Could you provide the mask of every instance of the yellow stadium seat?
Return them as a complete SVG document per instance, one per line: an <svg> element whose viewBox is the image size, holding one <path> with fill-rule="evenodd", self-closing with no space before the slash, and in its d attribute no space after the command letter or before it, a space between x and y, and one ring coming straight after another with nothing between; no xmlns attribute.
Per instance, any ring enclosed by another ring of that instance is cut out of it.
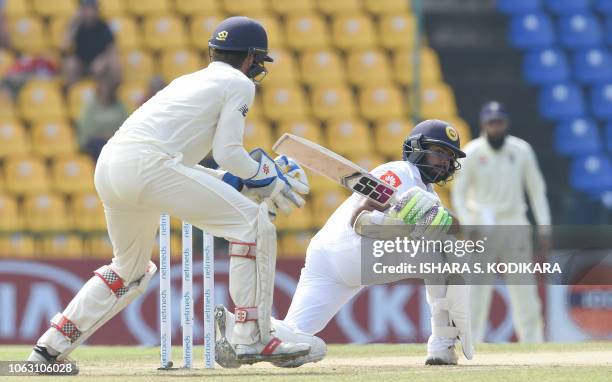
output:
<svg viewBox="0 0 612 382"><path fill-rule="evenodd" d="M232 16L254 14L266 13L268 10L268 5L266 0L251 0L247 1L239 0L222 0L223 7L228 15Z"/></svg>
<svg viewBox="0 0 612 382"><path fill-rule="evenodd" d="M127 10L131 13L137 16L165 15L171 13L171 7L170 0L149 0L145 1L139 0L127 0Z"/></svg>
<svg viewBox="0 0 612 382"><path fill-rule="evenodd" d="M184 26L182 20L174 16L154 16L152 17L147 17L144 22L144 27L145 45L149 48L155 50L186 47L187 43L187 34Z"/></svg>
<svg viewBox="0 0 612 382"><path fill-rule="evenodd" d="M446 183L442 185L435 184L434 187L435 192L436 192L440 199L441 204L447 208L451 208L452 206L450 197L450 193L452 189L452 181Z"/></svg>
<svg viewBox="0 0 612 382"><path fill-rule="evenodd" d="M48 48L47 36L44 32L42 23L40 19L33 17L23 16L9 21L9 31L11 43L16 50L26 53L37 54L44 53Z"/></svg>
<svg viewBox="0 0 612 382"><path fill-rule="evenodd" d="M295 120L290 120L284 121L278 124L277 129L277 138L281 136L285 132L300 136L315 142L322 144L323 142L323 137L319 123L308 119L297 119Z"/></svg>
<svg viewBox="0 0 612 382"><path fill-rule="evenodd" d="M0 158L3 158L9 155L24 154L30 151L30 143L28 135L25 129L17 119L10 118L0 120Z"/></svg>
<svg viewBox="0 0 612 382"><path fill-rule="evenodd" d="M147 84L143 82L139 81L133 81L129 82L123 82L120 86L118 90L119 98L124 104L127 108L129 112L136 110L142 103L147 92Z"/></svg>
<svg viewBox="0 0 612 382"><path fill-rule="evenodd" d="M70 119L77 120L81 117L85 106L94 99L96 84L94 80L90 79L84 79L77 82L68 89L68 102Z"/></svg>
<svg viewBox="0 0 612 382"><path fill-rule="evenodd" d="M182 75L200 70L203 66L200 58L197 52L186 48L178 48L163 51L161 57L161 71L166 82L169 82Z"/></svg>
<svg viewBox="0 0 612 382"><path fill-rule="evenodd" d="M325 14L333 15L360 12L362 5L360 0L336 0L332 1L326 0L317 0L317 4L318 10Z"/></svg>
<svg viewBox="0 0 612 382"><path fill-rule="evenodd" d="M18 101L21 115L27 122L36 122L41 120L45 120L66 117L65 107L63 97L60 88L57 83L51 81L39 80L31 80L24 85L18 96Z"/></svg>
<svg viewBox="0 0 612 382"><path fill-rule="evenodd" d="M302 118L306 116L308 109L302 89L296 86L288 85L286 86L274 86L266 87L263 94L263 99L264 113L266 117L275 121L279 121L298 118Z"/></svg>
<svg viewBox="0 0 612 382"><path fill-rule="evenodd" d="M408 119L402 118L397 118L393 119L386 119L378 121L377 122L374 129L377 151L386 156L399 159L401 156L401 147L402 143L409 134L413 127L413 124Z"/></svg>
<svg viewBox="0 0 612 382"><path fill-rule="evenodd" d="M403 48L404 49L410 49L414 46L415 28L415 20L412 14L394 14L396 13L384 15L379 22L379 30L380 42L383 47L389 49Z"/></svg>
<svg viewBox="0 0 612 382"><path fill-rule="evenodd" d="M286 50L272 49L269 54L274 60L274 62L264 64L268 70L268 73L265 78L265 85L279 85L297 83L299 75L295 61L292 54Z"/></svg>
<svg viewBox="0 0 612 382"><path fill-rule="evenodd" d="M256 96L253 103L249 109L248 114L247 114L250 119L262 119L263 117L263 108L261 104L261 96L257 95Z"/></svg>
<svg viewBox="0 0 612 382"><path fill-rule="evenodd" d="M469 126L466 121L459 117L455 116L446 117L442 118L442 119L450 124L454 127L458 134L460 138L460 142L462 147L472 140L472 135L471 130Z"/></svg>
<svg viewBox="0 0 612 382"><path fill-rule="evenodd" d="M271 129L264 121L256 120L249 118L245 123L243 144L245 148L250 151L256 148L262 148L268 152L271 148L273 143Z"/></svg>
<svg viewBox="0 0 612 382"><path fill-rule="evenodd" d="M80 258L84 256L84 251L83 240L81 236L76 234L57 234L53 235L44 235L40 241L40 251L42 256L46 258Z"/></svg>
<svg viewBox="0 0 612 382"><path fill-rule="evenodd" d="M364 50L351 51L348 55L347 62L347 69L349 82L354 85L375 84L388 83L391 79L391 72L387 57L383 52L377 49L368 49Z"/></svg>
<svg viewBox="0 0 612 382"><path fill-rule="evenodd" d="M296 208L292 211L290 215L284 215L281 211L277 211L277 216L275 222L274 222L278 230L298 230L309 229L313 227L312 215L308 203L300 208Z"/></svg>
<svg viewBox="0 0 612 382"><path fill-rule="evenodd" d="M106 19L113 17L121 16L125 15L126 11L125 6L125 0L98 0L99 7L99 11L102 17Z"/></svg>
<svg viewBox="0 0 612 382"><path fill-rule="evenodd" d="M106 230L106 223L103 205L96 193L93 190L88 192L78 193L71 198L70 208L74 221L74 228L81 232L101 232Z"/></svg>
<svg viewBox="0 0 612 382"><path fill-rule="evenodd" d="M280 23L278 18L272 15L268 14L263 14L259 15L253 15L250 17L261 23L264 27L267 33L268 41L268 47L271 49L275 49L283 47L285 44L285 35L282 27Z"/></svg>
<svg viewBox="0 0 612 382"><path fill-rule="evenodd" d="M374 120L384 118L392 118L404 116L408 108L407 104L403 101L400 89L394 85L369 85L362 88L359 95L360 108L363 116L367 119Z"/></svg>
<svg viewBox="0 0 612 382"><path fill-rule="evenodd" d="M58 16L71 17L76 13L77 9L77 0L55 0L51 1L47 0L31 0L34 12L41 16L47 17L52 16Z"/></svg>
<svg viewBox="0 0 612 382"><path fill-rule="evenodd" d="M67 211L66 204L63 196L56 194L47 192L27 196L24 200L23 206L26 220L26 225L29 230L36 232L49 232L64 231L72 228Z"/></svg>
<svg viewBox="0 0 612 382"><path fill-rule="evenodd" d="M331 190L335 190L338 188L338 184L329 179L321 175L319 175L309 170L305 170L309 181L310 186L311 194L315 194L319 192L327 191ZM313 209L313 213L317 212Z"/></svg>
<svg viewBox="0 0 612 382"><path fill-rule="evenodd" d="M16 112L12 97L9 91L4 89L0 89L0 119L4 120L5 119L11 119L16 117Z"/></svg>
<svg viewBox="0 0 612 382"><path fill-rule="evenodd" d="M11 66L13 65L15 58L13 53L7 49L0 49L0 77L3 77Z"/></svg>
<svg viewBox="0 0 612 382"><path fill-rule="evenodd" d="M312 206L314 213L314 222L319 227L323 226L328 219L340 204L342 204L348 196L348 192L336 186L336 189L327 191L318 192L313 195L312 202Z"/></svg>
<svg viewBox="0 0 612 382"><path fill-rule="evenodd" d="M313 11L315 10L315 0L294 0L290 1L282 0L269 0L271 10L281 15L293 14L294 13L303 13Z"/></svg>
<svg viewBox="0 0 612 382"><path fill-rule="evenodd" d="M208 50L208 41L216 27L224 18L223 16L216 14L209 15L201 15L191 18L189 25L189 36L191 45L199 49L204 50Z"/></svg>
<svg viewBox="0 0 612 382"><path fill-rule="evenodd" d="M326 84L330 85L335 84L344 84L345 80L345 70L344 63L339 54L331 50L321 49L322 50L307 51L302 53L300 59L301 77L304 83L308 85L313 85Z"/></svg>
<svg viewBox="0 0 612 382"><path fill-rule="evenodd" d="M74 130L65 120L49 121L39 122L31 127L31 132L32 148L34 153L47 157L51 157L64 154L70 154L77 151L77 145Z"/></svg>
<svg viewBox="0 0 612 382"><path fill-rule="evenodd" d="M283 234L280 239L279 248L279 258L305 258L307 248L314 234L310 232L301 232L299 233L295 233Z"/></svg>
<svg viewBox="0 0 612 382"><path fill-rule="evenodd" d="M421 90L421 108L420 113L423 119L432 118L444 119L444 117L456 115L457 112L453 93L449 86L443 83L425 85Z"/></svg>
<svg viewBox="0 0 612 382"><path fill-rule="evenodd" d="M22 0L5 0L3 10L8 18L12 18L30 15L31 13L30 6L30 2Z"/></svg>
<svg viewBox="0 0 612 382"><path fill-rule="evenodd" d="M62 46L65 36L67 28L70 22L70 18L63 16L58 16L51 19L47 26L47 33L49 37L49 41L50 45L53 49L59 50Z"/></svg>
<svg viewBox="0 0 612 382"><path fill-rule="evenodd" d="M0 256L7 257L32 258L37 255L36 247L34 238L32 235L21 233L14 233L10 235L0 235Z"/></svg>
<svg viewBox="0 0 612 382"><path fill-rule="evenodd" d="M93 258L110 260L113 256L113 250L112 243L110 239L106 233L105 234L95 235L90 236L86 240L85 247L85 251Z"/></svg>
<svg viewBox="0 0 612 382"><path fill-rule="evenodd" d="M219 12L219 5L217 0L175 0L176 11L180 14L188 17L196 15L205 15L214 14Z"/></svg>
<svg viewBox="0 0 612 382"><path fill-rule="evenodd" d="M325 21L322 16L312 12L312 14L294 15L288 15L286 22L286 40L289 47L295 50L318 49L327 47L330 43L329 32Z"/></svg>
<svg viewBox="0 0 612 382"><path fill-rule="evenodd" d="M436 53L431 48L423 47L420 52L420 70L421 76L420 78L421 84L429 84L439 82L441 79L441 71L439 61ZM414 57L412 52L408 50L399 50L393 57L394 76L397 81L404 85L409 85L413 82L414 72Z"/></svg>
<svg viewBox="0 0 612 382"><path fill-rule="evenodd" d="M141 47L141 38L142 34L137 24L131 17L125 16L114 16L109 21L109 25L114 36L115 42L118 48L122 50L135 49Z"/></svg>
<svg viewBox="0 0 612 382"><path fill-rule="evenodd" d="M55 191L65 193L74 193L94 190L93 180L94 166L92 158L85 154L74 154L56 158L52 166L53 180L53 187Z"/></svg>
<svg viewBox="0 0 612 382"><path fill-rule="evenodd" d="M6 188L7 191L17 194L32 194L42 192L49 189L49 182L44 161L38 157L23 156L19 155L6 158L4 165Z"/></svg>
<svg viewBox="0 0 612 382"><path fill-rule="evenodd" d="M353 14L344 14L335 16L332 22L332 33L335 46L341 49L345 50L365 48L371 48L375 46L377 41L374 26L370 17L364 14L355 13Z"/></svg>
<svg viewBox="0 0 612 382"><path fill-rule="evenodd" d="M131 50L121 51L120 58L123 79L126 81L148 81L153 76L155 71L154 66L154 60L152 54L145 50L139 49L135 49Z"/></svg>
<svg viewBox="0 0 612 382"><path fill-rule="evenodd" d="M363 155L351 156L347 158L364 169L370 171L380 165L387 161L380 155L376 154L369 154L365 155L361 154ZM396 154L401 152L401 145L398 145L399 149L400 150L396 150Z"/></svg>
<svg viewBox="0 0 612 382"><path fill-rule="evenodd" d="M23 217L19 210L19 206L16 198L6 194L0 192L0 232L15 232L23 229Z"/></svg>
<svg viewBox="0 0 612 382"><path fill-rule="evenodd" d="M331 150L341 155L354 155L367 154L373 152L373 144L370 130L367 126L364 121L354 118L332 120L328 125L326 131L326 137L327 147Z"/></svg>
<svg viewBox="0 0 612 382"><path fill-rule="evenodd" d="M411 11L410 10L409 5L410 2L405 0L386 0L382 1L378 0L364 0L364 5L366 10L375 14L399 14Z"/></svg>
<svg viewBox="0 0 612 382"><path fill-rule="evenodd" d="M352 117L356 114L355 107L355 103L352 90L347 85L320 85L313 87L311 93L311 101L313 113L316 118L325 121L331 118L348 118Z"/></svg>

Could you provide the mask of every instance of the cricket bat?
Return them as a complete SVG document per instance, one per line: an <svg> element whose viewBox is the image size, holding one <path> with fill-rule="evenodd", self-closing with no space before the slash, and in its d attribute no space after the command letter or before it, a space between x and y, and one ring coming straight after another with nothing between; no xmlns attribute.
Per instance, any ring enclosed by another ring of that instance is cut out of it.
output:
<svg viewBox="0 0 612 382"><path fill-rule="evenodd" d="M301 165L318 174L324 176L350 190L365 196L381 206L389 205L397 193L397 189L372 175L356 164L334 152L314 142L292 134L284 133L274 145L273 149L276 153L290 157Z"/></svg>

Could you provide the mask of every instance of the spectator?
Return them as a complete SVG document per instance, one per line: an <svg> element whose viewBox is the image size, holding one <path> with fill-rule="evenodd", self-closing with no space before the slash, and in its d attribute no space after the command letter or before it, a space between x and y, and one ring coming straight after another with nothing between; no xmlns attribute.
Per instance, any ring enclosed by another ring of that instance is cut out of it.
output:
<svg viewBox="0 0 612 382"><path fill-rule="evenodd" d="M84 75L103 76L113 76L118 79L120 75L120 66L116 47L114 43L114 38L110 28L99 16L97 0L81 0L81 6L77 14L71 21L62 45L62 50L71 53L66 59L64 68L67 85L71 85Z"/></svg>
<svg viewBox="0 0 612 382"><path fill-rule="evenodd" d="M79 143L81 150L89 153L96 161L102 148L107 141L115 132L127 117L128 112L125 106L117 97L117 88L119 84L115 78L112 77L98 80L94 97L85 107L81 116L77 124L77 128Z"/></svg>

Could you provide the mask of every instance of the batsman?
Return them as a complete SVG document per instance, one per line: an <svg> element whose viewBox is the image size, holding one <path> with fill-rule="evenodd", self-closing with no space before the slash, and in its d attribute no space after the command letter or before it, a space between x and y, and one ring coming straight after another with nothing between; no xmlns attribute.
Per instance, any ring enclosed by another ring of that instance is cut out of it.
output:
<svg viewBox="0 0 612 382"><path fill-rule="evenodd" d="M263 63L274 61L268 55L267 31L258 23L246 17L230 17L218 26L209 41L210 64L204 69L177 78L134 112L103 148L95 169L95 186L103 204L114 256L110 263L98 269L64 310L52 318L50 328L39 338L28 360L44 362L61 362L80 344L143 292L157 268L150 260L161 213L165 213L188 222L216 236L228 238L230 259L229 282L230 295L236 307L232 340L238 362L247 363L290 360L309 353L309 344L284 342L273 336L270 322L276 255L276 230L270 219L277 207L287 213L305 203L298 193L308 193L308 183L299 166L293 166L284 174L277 163L259 148L247 154L243 146L244 120L254 100L255 86L267 73ZM212 170L198 165L210 152L222 170Z"/></svg>

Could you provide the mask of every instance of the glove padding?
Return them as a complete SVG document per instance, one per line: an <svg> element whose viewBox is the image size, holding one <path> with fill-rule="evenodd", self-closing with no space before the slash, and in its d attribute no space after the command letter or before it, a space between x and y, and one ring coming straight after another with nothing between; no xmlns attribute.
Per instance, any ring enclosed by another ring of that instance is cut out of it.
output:
<svg viewBox="0 0 612 382"><path fill-rule="evenodd" d="M413 237L424 237L428 239L439 239L447 234L453 222L453 219L448 210L439 204L437 204L429 210L423 217L416 222L415 229L412 233Z"/></svg>
<svg viewBox="0 0 612 382"><path fill-rule="evenodd" d="M392 206L388 213L390 217L397 218L403 220L405 224L414 225L425 217L428 212L439 202L438 198L433 194L418 187L412 187L400 196L399 200L396 204Z"/></svg>
<svg viewBox="0 0 612 382"><path fill-rule="evenodd" d="M307 177L303 169L292 159L284 155L276 157L274 161L284 174L290 186L290 190L285 190L271 199L275 207L287 215L291 213L294 207L301 208L305 203L305 201L301 195L305 195L309 193L310 189Z"/></svg>

